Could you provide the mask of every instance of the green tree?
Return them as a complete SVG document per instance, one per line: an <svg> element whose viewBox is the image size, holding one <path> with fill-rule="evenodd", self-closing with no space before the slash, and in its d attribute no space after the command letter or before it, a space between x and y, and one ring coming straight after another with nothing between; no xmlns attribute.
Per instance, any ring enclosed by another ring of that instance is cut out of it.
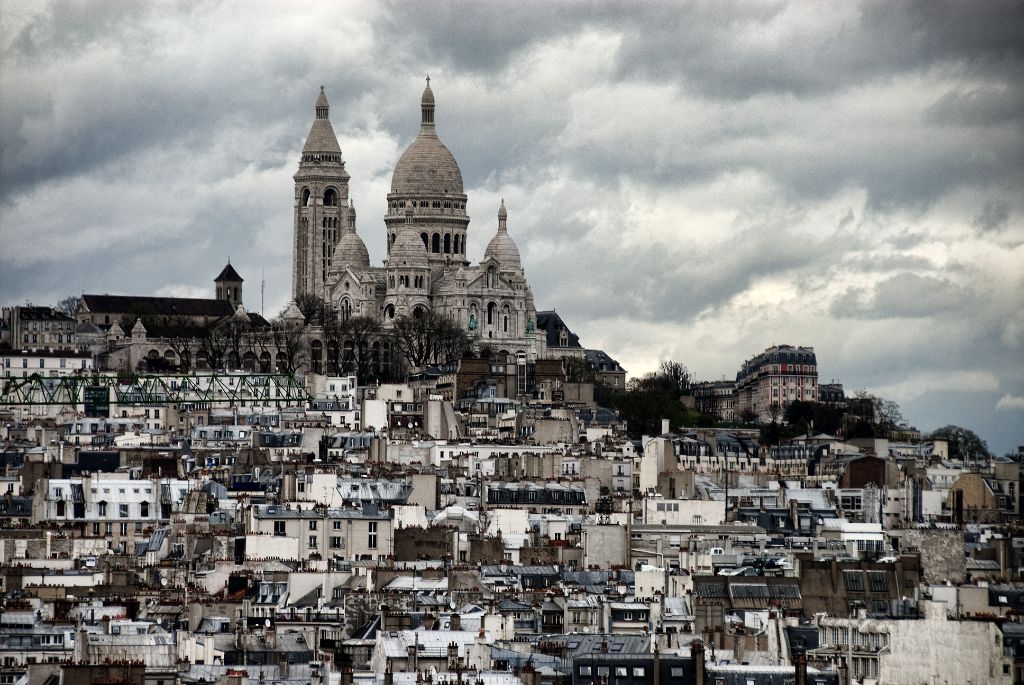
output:
<svg viewBox="0 0 1024 685"><path fill-rule="evenodd" d="M989 459L992 455L988 448L987 443L971 430L954 425L947 425L932 432L928 437L932 440L946 440L948 444L950 457L955 460L970 461L981 461Z"/></svg>

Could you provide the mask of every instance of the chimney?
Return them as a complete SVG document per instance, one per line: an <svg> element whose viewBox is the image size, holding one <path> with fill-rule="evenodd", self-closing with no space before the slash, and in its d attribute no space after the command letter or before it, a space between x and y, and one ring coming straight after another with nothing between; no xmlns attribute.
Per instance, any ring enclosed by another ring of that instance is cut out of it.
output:
<svg viewBox="0 0 1024 685"><path fill-rule="evenodd" d="M448 671L454 671L459 667L458 642L451 641L447 647L447 651Z"/></svg>
<svg viewBox="0 0 1024 685"><path fill-rule="evenodd" d="M353 669L349 666L343 666L340 670L340 685L352 685L353 681Z"/></svg>
<svg viewBox="0 0 1024 685"><path fill-rule="evenodd" d="M407 661L406 672L411 671L417 671L418 644L412 644L407 647Z"/></svg>
<svg viewBox="0 0 1024 685"><path fill-rule="evenodd" d="M795 668L795 678L794 685L807 685L807 660L806 653L803 647L794 648L792 657Z"/></svg>
<svg viewBox="0 0 1024 685"><path fill-rule="evenodd" d="M798 503L796 499L790 499L789 503L791 523L793 530L800 530L798 508Z"/></svg>
<svg viewBox="0 0 1024 685"><path fill-rule="evenodd" d="M695 640L691 642L691 656L694 662L695 681L696 685L705 685L706 681L705 670L705 651L703 642L700 640Z"/></svg>
<svg viewBox="0 0 1024 685"><path fill-rule="evenodd" d="M461 622L461 615L457 613L452 613L450 617L450 629L453 631L462 631Z"/></svg>
<svg viewBox="0 0 1024 685"><path fill-rule="evenodd" d="M241 669L229 669L226 674L226 681L227 685L248 685L249 681L247 670Z"/></svg>

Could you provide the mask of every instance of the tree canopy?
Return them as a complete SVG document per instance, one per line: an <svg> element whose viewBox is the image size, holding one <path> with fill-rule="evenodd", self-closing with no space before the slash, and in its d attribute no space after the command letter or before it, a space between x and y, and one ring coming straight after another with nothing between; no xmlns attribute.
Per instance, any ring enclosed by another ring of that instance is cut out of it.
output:
<svg viewBox="0 0 1024 685"><path fill-rule="evenodd" d="M947 425L933 431L928 437L933 440L947 440L950 457L957 460L971 461L986 460L992 456L985 441L973 431L956 425Z"/></svg>

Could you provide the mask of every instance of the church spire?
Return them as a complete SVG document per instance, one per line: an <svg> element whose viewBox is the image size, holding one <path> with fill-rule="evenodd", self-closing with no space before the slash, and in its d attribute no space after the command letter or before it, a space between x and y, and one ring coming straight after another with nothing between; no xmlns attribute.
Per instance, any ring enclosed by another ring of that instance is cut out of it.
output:
<svg viewBox="0 0 1024 685"><path fill-rule="evenodd" d="M320 88L320 93L315 105L315 114L317 119L328 119L329 111L329 105L325 93L323 84Z"/></svg>
<svg viewBox="0 0 1024 685"><path fill-rule="evenodd" d="M505 207L503 198L502 198L500 207L498 213L498 232L507 232L507 211Z"/></svg>
<svg viewBox="0 0 1024 685"><path fill-rule="evenodd" d="M434 127L434 118L435 100L430 85L430 78L428 74L426 78L426 86L421 99L421 109L422 115L421 124L421 128L430 127Z"/></svg>

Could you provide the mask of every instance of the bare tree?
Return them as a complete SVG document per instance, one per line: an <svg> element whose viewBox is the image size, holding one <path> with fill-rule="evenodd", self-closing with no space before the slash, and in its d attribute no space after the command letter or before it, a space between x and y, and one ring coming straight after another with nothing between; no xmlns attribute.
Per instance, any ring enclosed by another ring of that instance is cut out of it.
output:
<svg viewBox="0 0 1024 685"><path fill-rule="evenodd" d="M339 328L341 338L344 342L344 347L347 357L344 361L350 364L357 376L360 385L373 375L373 367L372 344L380 339L382 331L380 324L371 317L356 316L340 323Z"/></svg>
<svg viewBox="0 0 1024 685"><path fill-rule="evenodd" d="M74 296L69 296L62 299L56 304L55 309L59 312L64 314L72 318L76 317L78 308L79 298Z"/></svg>
<svg viewBox="0 0 1024 685"><path fill-rule="evenodd" d="M305 363L306 347L302 327L288 325L280 319L273 324L270 335L277 357L277 370L284 373L293 374Z"/></svg>
<svg viewBox="0 0 1024 685"><path fill-rule="evenodd" d="M576 383L594 383L596 378L594 371L585 359L579 357L563 356L562 358L563 368L565 369L567 382Z"/></svg>
<svg viewBox="0 0 1024 685"><path fill-rule="evenodd" d="M295 298L295 302L296 306L305 318L306 325L324 326L334 314L328 302L314 294L306 293L300 295Z"/></svg>

